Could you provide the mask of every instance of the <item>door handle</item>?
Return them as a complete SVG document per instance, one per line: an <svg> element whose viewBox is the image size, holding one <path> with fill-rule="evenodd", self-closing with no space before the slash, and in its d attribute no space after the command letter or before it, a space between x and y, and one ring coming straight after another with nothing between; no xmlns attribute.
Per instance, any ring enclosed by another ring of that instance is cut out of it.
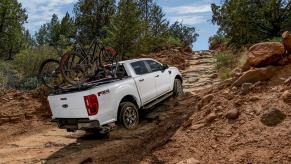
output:
<svg viewBox="0 0 291 164"><path fill-rule="evenodd" d="M157 77L159 77L159 75L154 76Z"/></svg>
<svg viewBox="0 0 291 164"><path fill-rule="evenodd" d="M143 79L138 80L141 82L142 82L145 80Z"/></svg>

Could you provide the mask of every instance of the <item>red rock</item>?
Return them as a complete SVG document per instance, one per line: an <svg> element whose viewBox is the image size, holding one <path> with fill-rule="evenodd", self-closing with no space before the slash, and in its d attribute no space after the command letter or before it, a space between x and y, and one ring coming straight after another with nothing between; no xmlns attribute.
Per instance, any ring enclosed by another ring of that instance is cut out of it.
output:
<svg viewBox="0 0 291 164"><path fill-rule="evenodd" d="M287 31L282 34L283 42L284 45L286 50L289 52L287 53L291 53L291 33Z"/></svg>
<svg viewBox="0 0 291 164"><path fill-rule="evenodd" d="M278 42L262 42L264 43L259 43L254 45L249 49L248 56L246 63L243 67L243 70L247 70L245 69L250 66L255 67L263 67L265 66L277 64L283 57L286 51L283 44Z"/></svg>
<svg viewBox="0 0 291 164"><path fill-rule="evenodd" d="M259 81L265 81L270 79L274 76L278 69L277 67L270 66L268 67L262 68L258 68L252 69L246 72L233 83L232 86L236 86L236 87L240 86L245 83L255 83Z"/></svg>

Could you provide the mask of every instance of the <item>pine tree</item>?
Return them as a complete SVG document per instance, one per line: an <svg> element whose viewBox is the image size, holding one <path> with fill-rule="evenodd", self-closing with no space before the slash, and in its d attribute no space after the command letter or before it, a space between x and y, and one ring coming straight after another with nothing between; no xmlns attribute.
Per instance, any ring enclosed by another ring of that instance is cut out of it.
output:
<svg viewBox="0 0 291 164"><path fill-rule="evenodd" d="M192 47L192 45L195 41L196 43L197 38L199 35L196 31L195 27L189 27L185 25L184 26L181 22L177 22L177 20L175 23L171 25L170 30L171 35L174 37L179 39L184 47Z"/></svg>
<svg viewBox="0 0 291 164"><path fill-rule="evenodd" d="M29 31L30 30L25 30L24 36L25 38L24 48L32 48L36 46L36 44L35 40L31 35Z"/></svg>
<svg viewBox="0 0 291 164"><path fill-rule="evenodd" d="M36 37L36 41L38 46L42 46L46 44L49 44L50 39L49 32L49 24L43 24L35 35Z"/></svg>
<svg viewBox="0 0 291 164"><path fill-rule="evenodd" d="M88 44L96 37L100 37L101 38L106 36L105 30L104 29L109 26L111 17L114 15L115 9L115 0L79 0L75 6L74 11L76 19L76 23L80 37L82 41Z"/></svg>
<svg viewBox="0 0 291 164"><path fill-rule="evenodd" d="M279 36L285 30L291 30L291 18L290 20L291 12L291 0L263 0L259 1L249 0L227 0L229 1L224 1L222 5L220 6L213 4L211 5L213 14L212 18L212 22L218 25L219 29L218 34L223 35L228 38L232 44L238 45L257 42Z"/></svg>
<svg viewBox="0 0 291 164"><path fill-rule="evenodd" d="M1 0L0 3L0 41L1 39L0 46L0 56L5 56L5 53L8 59L12 59L14 54L20 50L22 48L24 40L24 30L23 25L27 19L27 17L26 10L22 8L22 5L16 0Z"/></svg>
<svg viewBox="0 0 291 164"><path fill-rule="evenodd" d="M107 43L111 44L122 56L122 58L125 58L125 56L130 57L134 56L137 51L138 44L140 44L140 35L142 31L142 22L139 18L140 13L134 0L120 0L119 4L118 5L118 9L115 17L113 18L112 23L108 30L108 34Z"/></svg>

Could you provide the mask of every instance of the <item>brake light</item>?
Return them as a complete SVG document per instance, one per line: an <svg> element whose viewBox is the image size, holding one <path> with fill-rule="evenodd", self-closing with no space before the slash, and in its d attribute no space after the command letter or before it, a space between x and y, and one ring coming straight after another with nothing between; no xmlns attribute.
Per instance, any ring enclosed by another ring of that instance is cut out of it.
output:
<svg viewBox="0 0 291 164"><path fill-rule="evenodd" d="M99 109L99 105L98 101L97 96L93 94L94 95L84 96L84 99L87 111L89 116L92 116L97 114Z"/></svg>

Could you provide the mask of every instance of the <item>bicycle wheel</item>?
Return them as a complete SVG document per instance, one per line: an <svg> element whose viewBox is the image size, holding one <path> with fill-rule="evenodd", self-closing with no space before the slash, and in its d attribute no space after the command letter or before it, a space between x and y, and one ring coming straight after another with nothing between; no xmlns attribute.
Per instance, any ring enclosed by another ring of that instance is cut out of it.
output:
<svg viewBox="0 0 291 164"><path fill-rule="evenodd" d="M91 66L87 58L80 54L81 53L73 52L68 52L64 54L61 59L60 66L61 73L65 80L66 81L71 84L74 85L79 85L85 82L89 79Z"/></svg>
<svg viewBox="0 0 291 164"><path fill-rule="evenodd" d="M61 88L61 85L65 84L60 71L59 61L54 59L46 59L41 65L38 72L39 78L44 85L51 89L56 89Z"/></svg>

